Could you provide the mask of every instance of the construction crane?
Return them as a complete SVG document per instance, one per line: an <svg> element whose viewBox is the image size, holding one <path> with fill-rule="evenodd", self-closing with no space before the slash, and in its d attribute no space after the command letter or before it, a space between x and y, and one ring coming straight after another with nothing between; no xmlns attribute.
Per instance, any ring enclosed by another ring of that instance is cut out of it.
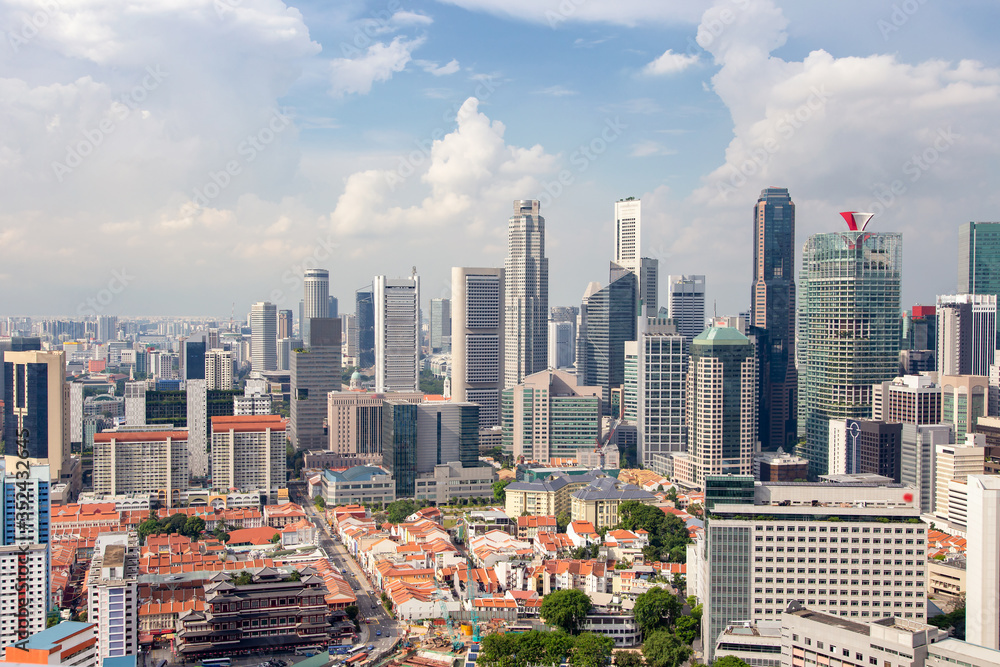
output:
<svg viewBox="0 0 1000 667"><path fill-rule="evenodd" d="M475 591L471 563L471 557L467 561L467 591L471 615L470 620L473 630L472 642L476 644L480 643L481 639L479 627L479 623L478 614L474 605L475 595Z"/></svg>

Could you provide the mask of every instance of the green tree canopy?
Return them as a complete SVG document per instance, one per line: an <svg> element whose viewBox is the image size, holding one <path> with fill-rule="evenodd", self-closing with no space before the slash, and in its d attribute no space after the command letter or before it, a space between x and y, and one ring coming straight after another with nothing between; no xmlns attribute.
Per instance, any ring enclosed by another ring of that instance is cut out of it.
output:
<svg viewBox="0 0 1000 667"><path fill-rule="evenodd" d="M205 529L205 521L200 517L192 516L187 518L182 529L178 532L192 539L196 539Z"/></svg>
<svg viewBox="0 0 1000 667"><path fill-rule="evenodd" d="M712 667L750 667L750 665L741 659L734 656L724 656L719 658L712 663Z"/></svg>
<svg viewBox="0 0 1000 667"><path fill-rule="evenodd" d="M149 535L158 533L161 527L159 521L154 518L149 518L142 522L137 529L140 539L144 542Z"/></svg>
<svg viewBox="0 0 1000 667"><path fill-rule="evenodd" d="M571 521L571 516L568 512L564 512L557 515L557 528L558 532L565 533L567 528Z"/></svg>
<svg viewBox="0 0 1000 667"><path fill-rule="evenodd" d="M614 652L614 664L618 667L644 667L644 662L641 653L634 651L627 651L622 650Z"/></svg>
<svg viewBox="0 0 1000 667"><path fill-rule="evenodd" d="M553 592L543 598L540 610L540 616L547 623L558 627L570 634L574 634L591 608L590 598L584 593L575 589L567 589Z"/></svg>
<svg viewBox="0 0 1000 667"><path fill-rule="evenodd" d="M251 572L246 569L242 569L232 582L238 586L244 586L253 583L253 576Z"/></svg>
<svg viewBox="0 0 1000 667"><path fill-rule="evenodd" d="M326 509L326 503L325 499L322 495L318 494L314 498L314 505L321 510Z"/></svg>
<svg viewBox="0 0 1000 667"><path fill-rule="evenodd" d="M636 622L645 638L659 630L667 630L673 626L682 609L682 602L668 590L657 586L636 597L633 613Z"/></svg>
<svg viewBox="0 0 1000 667"><path fill-rule="evenodd" d="M588 632L580 634L576 639L569 658L569 663L574 667L606 667L611 657L614 646L614 640L609 637Z"/></svg>
<svg viewBox="0 0 1000 667"><path fill-rule="evenodd" d="M414 502L408 499L401 499L390 503L387 508L388 515L387 522L397 524L405 521L407 517L415 512L417 508Z"/></svg>
<svg viewBox="0 0 1000 667"><path fill-rule="evenodd" d="M693 616L685 615L677 619L675 626L675 630L679 638L686 644L690 645L697 639L700 634L700 621Z"/></svg>
<svg viewBox="0 0 1000 667"><path fill-rule="evenodd" d="M646 638L641 648L648 667L681 667L690 656L692 652L691 648L683 642L674 634L667 630L657 630Z"/></svg>
<svg viewBox="0 0 1000 667"><path fill-rule="evenodd" d="M270 540L271 544L276 544L280 543L281 539L280 534L276 532L275 533Z"/></svg>
<svg viewBox="0 0 1000 667"><path fill-rule="evenodd" d="M505 488L515 480L511 479L506 479L504 480L498 480L492 484L494 500L499 503L505 503Z"/></svg>

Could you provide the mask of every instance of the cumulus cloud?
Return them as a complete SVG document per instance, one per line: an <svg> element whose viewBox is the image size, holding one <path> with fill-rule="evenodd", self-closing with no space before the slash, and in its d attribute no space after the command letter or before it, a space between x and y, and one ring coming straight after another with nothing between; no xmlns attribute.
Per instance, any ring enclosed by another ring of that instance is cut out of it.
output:
<svg viewBox="0 0 1000 667"><path fill-rule="evenodd" d="M554 27L567 23L606 23L629 26L634 26L649 22L661 24L694 24L710 4L710 0L618 0L614 2L588 2L584 0L438 0L445 3L456 5L471 11L476 11L548 25Z"/></svg>
<svg viewBox="0 0 1000 667"><path fill-rule="evenodd" d="M681 72L698 62L699 58L697 54L692 54L674 53L671 49L667 49L661 56L646 65L643 69L644 74L656 76L674 74Z"/></svg>
<svg viewBox="0 0 1000 667"><path fill-rule="evenodd" d="M338 58L331 61L332 94L337 97L355 93L365 94L370 93L373 83L388 81L394 73L402 71L410 61L414 50L424 43L424 37L411 40L398 36L388 44L380 42L371 45L364 54L354 58Z"/></svg>
<svg viewBox="0 0 1000 667"><path fill-rule="evenodd" d="M436 76L444 76L456 73L461 69L459 63L456 59L452 59L451 61L440 67L437 62L422 60L413 61L426 72Z"/></svg>
<svg viewBox="0 0 1000 667"><path fill-rule="evenodd" d="M330 218L331 225L338 234L349 236L377 236L391 233L397 241L401 235L423 236L428 233L440 234L442 229L450 228L461 234L481 234L486 226L495 222L514 200L539 191L539 177L555 170L556 157L547 153L538 145L528 148L507 145L504 140L505 126L499 121L490 119L478 109L479 101L473 97L466 100L458 111L456 129L433 142L426 153L417 151L401 159L395 169L358 171L350 176ZM417 193L405 190L406 182L418 173ZM420 203L406 204L416 198Z"/></svg>

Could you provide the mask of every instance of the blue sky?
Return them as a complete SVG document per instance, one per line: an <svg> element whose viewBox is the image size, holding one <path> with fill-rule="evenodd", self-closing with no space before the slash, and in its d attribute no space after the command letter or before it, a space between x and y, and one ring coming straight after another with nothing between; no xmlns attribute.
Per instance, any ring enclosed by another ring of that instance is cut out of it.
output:
<svg viewBox="0 0 1000 667"><path fill-rule="evenodd" d="M874 229L904 233L904 308L955 290L956 226L968 220L1000 220L995 186L1000 144L994 120L1000 99L1000 53L989 28L1000 23L1000 9L994 2L842 2L601 0L483 0L283 3L276 0L80 0L72 4L37 0L0 2L0 26L8 37L0 52L0 280L5 314L78 315L122 271L126 282L102 313L229 316L264 298L292 308L301 294L300 270L314 264L331 270L331 291L345 301L375 274L404 275L417 265L426 298L448 295L452 265L502 265L511 200L541 197L547 224L551 304L576 305L590 280L605 281L612 250L612 202L623 196L643 198L643 253L660 259L660 273L704 273L720 314L745 310L749 293L751 209L762 186L788 186L797 205L797 247L812 233L840 229L839 210L875 210Z"/></svg>

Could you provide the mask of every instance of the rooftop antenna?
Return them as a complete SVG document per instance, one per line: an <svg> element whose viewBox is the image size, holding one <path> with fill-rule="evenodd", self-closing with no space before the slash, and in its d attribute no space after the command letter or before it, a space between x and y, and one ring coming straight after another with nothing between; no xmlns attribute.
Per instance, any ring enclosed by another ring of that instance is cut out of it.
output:
<svg viewBox="0 0 1000 667"><path fill-rule="evenodd" d="M417 268L416 266L412 266L411 274L411 278L415 277L417 274Z"/></svg>

